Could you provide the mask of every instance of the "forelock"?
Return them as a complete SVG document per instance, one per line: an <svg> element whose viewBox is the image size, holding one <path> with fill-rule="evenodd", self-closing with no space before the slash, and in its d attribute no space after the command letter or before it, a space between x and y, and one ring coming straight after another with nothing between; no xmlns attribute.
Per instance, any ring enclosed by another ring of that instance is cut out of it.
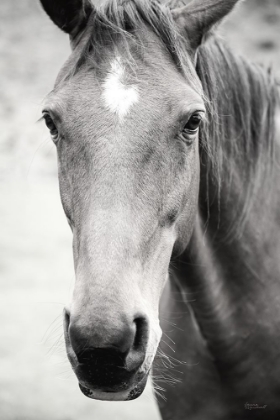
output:
<svg viewBox="0 0 280 420"><path fill-rule="evenodd" d="M180 72L186 75L192 72L192 63L187 53L186 55L185 43L178 31L170 10L167 4L163 4L156 0L106 0L99 5L93 7L93 11L89 19L86 30L87 39L76 58L75 62L67 76L73 76L84 65L88 63L96 69L103 65L107 55L114 51L118 52L120 45L125 51L125 58L129 65L133 65L133 57L132 48L142 49L145 48L141 35L141 31L147 27L157 36L160 38L164 46Z"/></svg>

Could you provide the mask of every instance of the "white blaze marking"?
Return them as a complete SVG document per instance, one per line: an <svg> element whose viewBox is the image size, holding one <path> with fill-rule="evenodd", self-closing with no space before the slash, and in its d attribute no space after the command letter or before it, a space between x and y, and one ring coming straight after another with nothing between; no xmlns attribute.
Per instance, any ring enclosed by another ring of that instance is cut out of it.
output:
<svg viewBox="0 0 280 420"><path fill-rule="evenodd" d="M110 110L111 112L115 113L122 119L129 111L132 106L133 105L138 102L139 95L137 87L134 85L128 87L123 84L122 80L124 73L124 69L121 63L120 58L116 58L111 64L111 70L104 83L104 89L103 96L105 100L106 105Z"/></svg>

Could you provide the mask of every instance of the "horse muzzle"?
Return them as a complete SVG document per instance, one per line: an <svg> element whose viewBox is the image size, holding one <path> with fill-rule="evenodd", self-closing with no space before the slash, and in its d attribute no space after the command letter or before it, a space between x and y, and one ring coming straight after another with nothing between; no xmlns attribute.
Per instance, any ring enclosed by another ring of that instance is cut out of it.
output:
<svg viewBox="0 0 280 420"><path fill-rule="evenodd" d="M69 310L64 310L64 331L67 354L73 369L79 381L79 385L82 392L89 398L104 400L131 400L136 398L142 393L145 388L150 368L150 360L147 361L147 350L149 334L148 322L145 316L138 316L129 322L123 318L122 322L118 321L117 328L106 328L106 323L103 323L101 328L93 323L91 327L83 325L78 320L71 316Z"/></svg>

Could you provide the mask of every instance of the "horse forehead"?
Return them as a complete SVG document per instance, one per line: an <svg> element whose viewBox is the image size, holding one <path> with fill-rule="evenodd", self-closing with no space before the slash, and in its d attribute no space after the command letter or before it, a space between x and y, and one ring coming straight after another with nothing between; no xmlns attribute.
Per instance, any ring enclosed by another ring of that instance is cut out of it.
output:
<svg viewBox="0 0 280 420"><path fill-rule="evenodd" d="M100 67L95 68L89 60L88 65L83 66L75 75L67 80L62 77L67 66L63 70L56 88L47 101L54 96L54 108L58 108L66 127L68 121L70 129L74 124L74 134L81 130L89 128L89 132L94 132L96 138L100 132L103 137L113 130L115 135L123 131L128 135L131 130L137 135L133 126L135 120L140 131L140 125L144 123L146 131L152 124L154 129L159 123L162 127L162 117L165 116L166 122L171 121L174 110L174 115L189 102L199 102L197 94L165 55L161 54L158 60L144 60L140 57L123 57L119 50L111 55L105 53ZM82 123L77 126L75 122L78 117ZM148 50L146 58L151 58ZM141 121L137 118L141 115Z"/></svg>
<svg viewBox="0 0 280 420"><path fill-rule="evenodd" d="M79 73L74 79L70 80L70 84L62 88L62 94L58 91L57 97L58 103L62 103L61 108L70 112L71 117L81 115L84 122L87 116L90 123L95 118L95 128L97 129L102 123L103 127L102 132L107 131L113 124L115 128L124 129L127 131L131 124L139 114L151 117L151 110L153 115L164 111L165 104L173 102L177 90L173 88L167 96L167 92L170 84L165 79L160 71L156 72L156 69L152 72L141 63L137 62L130 63L126 58L123 58L119 55L114 55L103 65L101 70L96 70L91 67L86 68ZM126 126L124 123L130 123Z"/></svg>

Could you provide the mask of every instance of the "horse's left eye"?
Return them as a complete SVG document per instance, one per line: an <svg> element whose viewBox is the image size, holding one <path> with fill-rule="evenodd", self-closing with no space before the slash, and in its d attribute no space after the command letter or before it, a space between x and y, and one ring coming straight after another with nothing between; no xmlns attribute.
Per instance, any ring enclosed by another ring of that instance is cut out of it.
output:
<svg viewBox="0 0 280 420"><path fill-rule="evenodd" d="M198 113L196 113L192 115L186 124L183 130L183 133L188 134L195 134L198 130L200 124L202 120L202 115Z"/></svg>
<svg viewBox="0 0 280 420"><path fill-rule="evenodd" d="M58 132L57 128L50 115L46 113L44 113L43 116L45 123L48 128L53 139L54 140L56 140L58 136Z"/></svg>

